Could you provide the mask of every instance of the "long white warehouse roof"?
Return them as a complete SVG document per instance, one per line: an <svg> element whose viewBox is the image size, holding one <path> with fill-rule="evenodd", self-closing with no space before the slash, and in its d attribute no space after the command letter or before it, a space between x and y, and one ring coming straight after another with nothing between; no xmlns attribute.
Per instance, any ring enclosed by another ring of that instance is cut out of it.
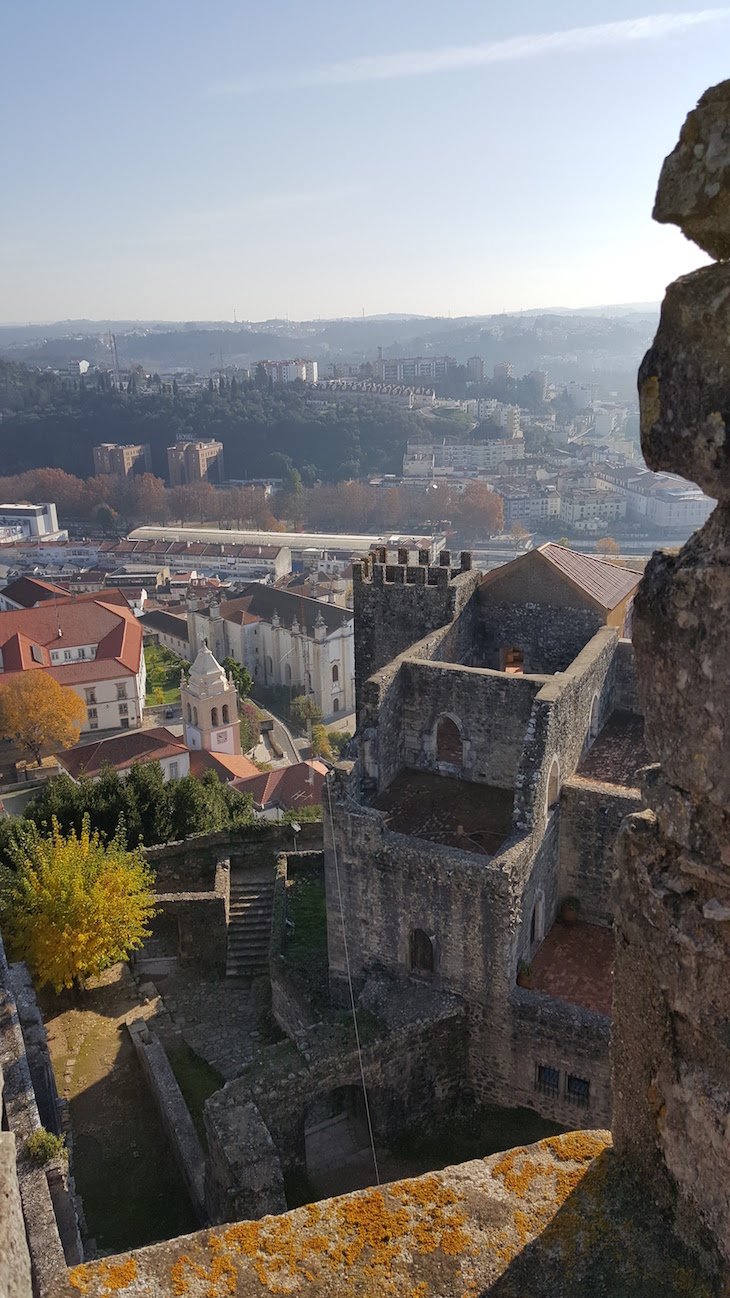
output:
<svg viewBox="0 0 730 1298"><path fill-rule="evenodd" d="M446 538L429 536L419 538L390 534L377 535L285 532L267 532L200 527L174 527L152 525L139 527L129 533L129 539L136 541L181 541L263 546L285 546L298 551L305 549L342 550L357 553L367 553L374 545L386 545L390 550L402 545L412 549L420 545L432 545L435 540L440 549Z"/></svg>

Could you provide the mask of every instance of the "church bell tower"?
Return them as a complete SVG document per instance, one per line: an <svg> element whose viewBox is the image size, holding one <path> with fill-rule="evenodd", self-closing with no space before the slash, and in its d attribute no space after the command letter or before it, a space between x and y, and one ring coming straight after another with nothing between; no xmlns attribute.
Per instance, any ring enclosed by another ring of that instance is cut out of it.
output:
<svg viewBox="0 0 730 1298"><path fill-rule="evenodd" d="M183 675L181 682L181 698L185 743L187 748L232 754L241 754L241 747L236 688L205 643L198 653L187 678Z"/></svg>

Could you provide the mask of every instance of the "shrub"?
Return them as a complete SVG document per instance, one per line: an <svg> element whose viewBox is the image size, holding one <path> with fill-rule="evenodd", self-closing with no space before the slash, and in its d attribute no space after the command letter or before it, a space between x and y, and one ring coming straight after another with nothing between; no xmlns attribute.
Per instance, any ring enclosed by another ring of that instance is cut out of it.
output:
<svg viewBox="0 0 730 1298"><path fill-rule="evenodd" d="M63 1136L58 1136L42 1127L33 1132L27 1141L26 1148L31 1160L40 1167L59 1158L68 1160L68 1153Z"/></svg>

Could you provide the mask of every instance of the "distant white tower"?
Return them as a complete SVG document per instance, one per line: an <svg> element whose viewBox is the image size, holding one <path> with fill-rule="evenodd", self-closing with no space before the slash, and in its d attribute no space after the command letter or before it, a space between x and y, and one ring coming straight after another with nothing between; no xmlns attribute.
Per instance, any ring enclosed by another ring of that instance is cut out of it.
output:
<svg viewBox="0 0 730 1298"><path fill-rule="evenodd" d="M240 729L238 717L236 688L205 643L198 653L187 679L183 676L181 680L181 698L185 743L188 748L233 754L241 754Z"/></svg>

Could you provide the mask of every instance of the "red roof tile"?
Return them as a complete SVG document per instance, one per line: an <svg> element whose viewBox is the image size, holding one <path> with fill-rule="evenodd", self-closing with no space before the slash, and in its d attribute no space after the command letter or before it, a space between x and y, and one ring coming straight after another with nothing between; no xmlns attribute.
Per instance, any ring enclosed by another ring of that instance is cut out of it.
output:
<svg viewBox="0 0 730 1298"><path fill-rule="evenodd" d="M74 780L85 774L93 777L99 774L105 765L110 765L119 770L126 769L136 762L174 757L188 752L184 743L164 727L136 730L88 744L80 745L57 754L57 759Z"/></svg>
<svg viewBox="0 0 730 1298"><path fill-rule="evenodd" d="M641 579L640 574L595 557L548 542L539 548L539 552L558 570L603 607L611 610L635 590Z"/></svg>

